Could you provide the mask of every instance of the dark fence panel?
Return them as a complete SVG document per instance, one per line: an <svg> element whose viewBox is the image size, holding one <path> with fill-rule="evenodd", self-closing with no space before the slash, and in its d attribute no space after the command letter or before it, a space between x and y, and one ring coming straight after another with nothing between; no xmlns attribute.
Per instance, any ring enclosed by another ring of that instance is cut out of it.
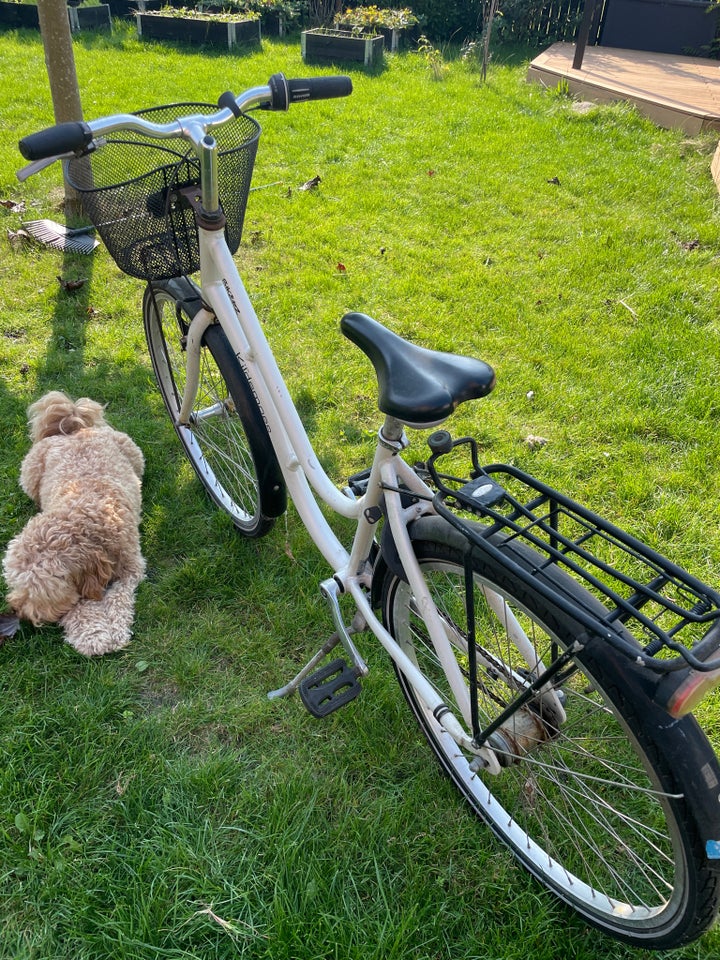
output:
<svg viewBox="0 0 720 960"><path fill-rule="evenodd" d="M582 15L585 0L499 0L499 11L494 23L494 33L504 39L539 45L552 40L573 40ZM409 0L409 6L422 20L422 31L433 40L451 40L459 42L468 37L477 37L481 34L485 3L481 0ZM344 6L367 5L371 0L343 0Z"/></svg>
<svg viewBox="0 0 720 960"><path fill-rule="evenodd" d="M654 38L659 27L675 15L689 17L704 13L711 0L499 0L499 11L494 21L493 34L497 40L543 47L557 41L576 42L586 6L594 4L595 12L586 40L587 47L602 43L640 49L661 49ZM415 13L421 17L421 31L435 42L453 41L459 43L468 38L477 38L482 32L483 14L489 5L489 0L403 0L402 7L407 1ZM717 36L691 50L677 33L678 52L717 56L720 48L720 26ZM316 4L332 9L333 5L353 6L369 4L373 0L315 0ZM647 46L638 43L634 34L633 17L640 20L640 33L647 41ZM612 44L602 36L606 23L610 21L614 31ZM708 23L718 23L717 13L714 17L706 17ZM618 23L626 31L616 38Z"/></svg>
<svg viewBox="0 0 720 960"><path fill-rule="evenodd" d="M585 5L592 0L500 0L500 10L502 14L496 22L497 32L503 39L538 45L542 45L556 41L575 41ZM604 0L600 0L588 43L593 44L597 42Z"/></svg>

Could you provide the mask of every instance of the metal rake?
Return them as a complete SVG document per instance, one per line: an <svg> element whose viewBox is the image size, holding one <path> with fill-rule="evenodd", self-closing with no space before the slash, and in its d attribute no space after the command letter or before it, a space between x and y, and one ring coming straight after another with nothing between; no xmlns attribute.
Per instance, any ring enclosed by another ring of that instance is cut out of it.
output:
<svg viewBox="0 0 720 960"><path fill-rule="evenodd" d="M100 242L91 234L95 231L93 226L71 229L49 219L41 219L23 223L23 228L35 239L41 243L59 250L85 254L91 254Z"/></svg>

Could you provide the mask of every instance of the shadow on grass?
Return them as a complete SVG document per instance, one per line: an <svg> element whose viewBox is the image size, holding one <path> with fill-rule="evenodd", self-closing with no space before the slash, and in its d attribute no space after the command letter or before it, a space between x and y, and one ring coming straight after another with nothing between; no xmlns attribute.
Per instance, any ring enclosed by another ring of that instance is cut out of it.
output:
<svg viewBox="0 0 720 960"><path fill-rule="evenodd" d="M85 352L87 340L87 324L96 314L96 308L91 304L92 281L95 264L95 254L85 255L66 250L63 256L60 272L57 276L57 289L45 355L37 368L38 394L55 389L63 390L71 394L82 391L102 403L107 381L107 371L103 372L101 380L103 388L99 396L97 388L101 386L96 376L89 375L93 368L86 367Z"/></svg>

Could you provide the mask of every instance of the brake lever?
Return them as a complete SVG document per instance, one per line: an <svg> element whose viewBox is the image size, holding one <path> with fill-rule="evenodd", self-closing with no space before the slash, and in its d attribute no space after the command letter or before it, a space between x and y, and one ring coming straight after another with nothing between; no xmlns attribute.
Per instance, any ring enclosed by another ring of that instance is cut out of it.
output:
<svg viewBox="0 0 720 960"><path fill-rule="evenodd" d="M24 182L30 177L51 165L58 160L66 159L75 155L71 152L31 162L16 172L16 177L20 182Z"/></svg>
<svg viewBox="0 0 720 960"><path fill-rule="evenodd" d="M17 179L22 183L32 176L59 160L63 160L86 156L105 145L107 141L105 137L100 137L96 140L94 140L79 152L75 152L71 151L61 154L31 162L16 172Z"/></svg>

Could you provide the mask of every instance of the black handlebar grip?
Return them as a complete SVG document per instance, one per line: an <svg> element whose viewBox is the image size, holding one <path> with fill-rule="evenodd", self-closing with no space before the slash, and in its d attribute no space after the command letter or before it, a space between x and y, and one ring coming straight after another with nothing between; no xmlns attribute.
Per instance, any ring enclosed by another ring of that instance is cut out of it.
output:
<svg viewBox="0 0 720 960"><path fill-rule="evenodd" d="M272 76L269 81L269 85L271 92L271 101L268 107L273 110L287 110L290 104L313 100L326 99L349 96L352 92L352 81L350 77L344 76L326 76L303 79L287 79L281 72Z"/></svg>
<svg viewBox="0 0 720 960"><path fill-rule="evenodd" d="M351 77L342 75L324 76L305 79L291 79L287 81L289 91L290 103L296 103L311 100L319 100L349 96L353 90Z"/></svg>
<svg viewBox="0 0 720 960"><path fill-rule="evenodd" d="M86 123L80 121L63 123L29 135L20 140L18 145L20 152L24 158L30 161L35 161L78 151L87 146L93 139L92 131Z"/></svg>

